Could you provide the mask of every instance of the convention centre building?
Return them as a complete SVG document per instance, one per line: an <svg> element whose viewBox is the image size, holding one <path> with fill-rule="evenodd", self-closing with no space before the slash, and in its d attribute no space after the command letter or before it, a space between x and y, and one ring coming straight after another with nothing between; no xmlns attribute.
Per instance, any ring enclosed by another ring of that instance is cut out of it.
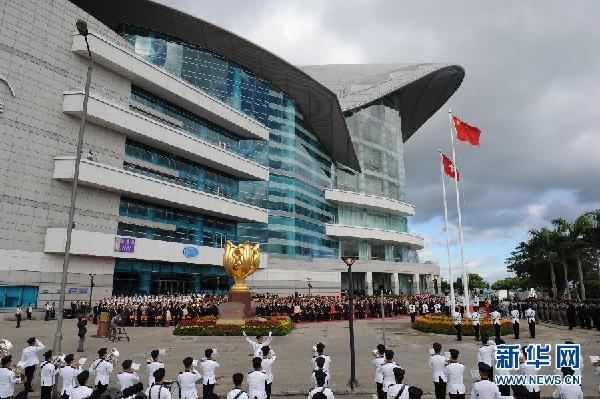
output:
<svg viewBox="0 0 600 399"><path fill-rule="evenodd" d="M94 301L112 295L149 294L172 292L226 293L231 282L221 263L225 241L261 243L261 267L248 281L254 291L284 294L338 295L349 290L343 255L359 256L353 267L355 293L373 294L382 287L389 293L437 292L440 282L438 265L419 261L417 251L425 247L423 238L409 231L407 219L415 214L415 207L405 201L404 143L455 93L464 78L464 68L449 64L293 65L242 37L200 19L149 0L24 0L1 2L0 21L0 309L13 309L19 304L41 306L47 301L58 301L80 120L84 110L84 90L89 59L85 38L75 29L78 18L88 23L87 41L93 63L66 292L67 301L88 301L92 285Z"/></svg>

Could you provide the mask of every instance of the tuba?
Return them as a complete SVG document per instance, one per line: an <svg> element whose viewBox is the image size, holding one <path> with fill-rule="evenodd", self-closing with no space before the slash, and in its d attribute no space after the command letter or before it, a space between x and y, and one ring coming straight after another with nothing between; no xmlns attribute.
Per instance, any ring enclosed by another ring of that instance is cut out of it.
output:
<svg viewBox="0 0 600 399"><path fill-rule="evenodd" d="M118 361L118 359L120 355L119 351L115 348L112 348L106 360L113 364L114 365L116 365Z"/></svg>
<svg viewBox="0 0 600 399"><path fill-rule="evenodd" d="M10 354L10 350L13 348L13 344L9 340L5 339L1 339L0 342L0 357L2 357L6 356Z"/></svg>

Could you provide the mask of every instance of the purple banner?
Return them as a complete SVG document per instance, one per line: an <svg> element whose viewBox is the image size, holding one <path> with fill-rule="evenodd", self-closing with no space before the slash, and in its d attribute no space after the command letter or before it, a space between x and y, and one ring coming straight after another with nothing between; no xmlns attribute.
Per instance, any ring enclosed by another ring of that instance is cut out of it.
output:
<svg viewBox="0 0 600 399"><path fill-rule="evenodd" d="M126 237L122 237L120 238L119 247L119 252L125 252L130 253L134 252L135 248L135 238Z"/></svg>

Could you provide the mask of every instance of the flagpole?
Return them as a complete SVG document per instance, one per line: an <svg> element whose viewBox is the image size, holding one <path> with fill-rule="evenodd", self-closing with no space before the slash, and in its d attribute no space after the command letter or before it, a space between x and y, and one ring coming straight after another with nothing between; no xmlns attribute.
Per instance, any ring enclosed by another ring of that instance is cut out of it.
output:
<svg viewBox="0 0 600 399"><path fill-rule="evenodd" d="M450 288L450 298L451 302L450 315L451 317L455 309L455 295L453 285L453 280L452 265L450 249L450 241L448 221L448 215L446 193L444 173L442 153L441 150L438 150L440 155L440 168L442 184L442 188L444 209L445 226L446 236L446 242L448 262L448 269Z"/></svg>
<svg viewBox="0 0 600 399"><path fill-rule="evenodd" d="M469 308L470 297L468 289L468 277L465 266L464 257L464 242L462 226L462 218L460 204L460 197L458 185L458 175L455 175L456 202L457 206L458 222L460 246L460 252L461 266L463 286L464 297L466 302L465 310L470 313ZM450 135L451 139L452 153L452 161L455 166L455 171L456 169L454 136L453 127L452 114L449 108Z"/></svg>

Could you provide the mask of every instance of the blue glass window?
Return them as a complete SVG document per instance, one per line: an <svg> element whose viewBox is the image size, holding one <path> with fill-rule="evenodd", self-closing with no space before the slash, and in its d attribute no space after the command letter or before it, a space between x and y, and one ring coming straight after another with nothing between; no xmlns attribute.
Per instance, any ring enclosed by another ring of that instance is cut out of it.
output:
<svg viewBox="0 0 600 399"><path fill-rule="evenodd" d="M19 304L26 308L30 302L33 306L37 308L38 286L0 286L0 308L16 308Z"/></svg>

